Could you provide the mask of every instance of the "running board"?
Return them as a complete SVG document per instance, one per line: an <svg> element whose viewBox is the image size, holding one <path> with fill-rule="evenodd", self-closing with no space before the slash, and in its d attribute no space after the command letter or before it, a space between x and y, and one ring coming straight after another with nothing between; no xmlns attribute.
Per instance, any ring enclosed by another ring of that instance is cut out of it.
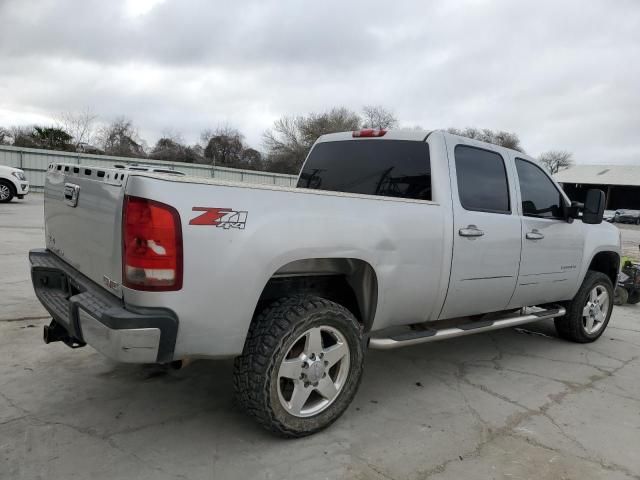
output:
<svg viewBox="0 0 640 480"><path fill-rule="evenodd" d="M385 350L431 342L478 333L516 326L536 321L563 316L566 312L565 308L543 310L519 316L465 323L458 326L440 329L411 330L407 332L387 337L371 337L369 341L369 348L375 349Z"/></svg>

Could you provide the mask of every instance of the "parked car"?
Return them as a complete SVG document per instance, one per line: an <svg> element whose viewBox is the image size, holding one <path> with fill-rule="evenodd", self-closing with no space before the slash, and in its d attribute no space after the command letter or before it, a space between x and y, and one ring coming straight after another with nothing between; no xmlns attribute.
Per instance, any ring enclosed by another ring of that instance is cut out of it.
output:
<svg viewBox="0 0 640 480"><path fill-rule="evenodd" d="M630 223L640 225L640 210L620 209L615 212L614 221L616 223Z"/></svg>
<svg viewBox="0 0 640 480"><path fill-rule="evenodd" d="M29 193L29 183L25 176L24 171L18 168L0 165L0 203L6 203L11 201L15 197L22 199Z"/></svg>
<svg viewBox="0 0 640 480"><path fill-rule="evenodd" d="M93 154L104 154L104 151L97 147L86 142L81 142L76 145L76 152L82 153Z"/></svg>
<svg viewBox="0 0 640 480"><path fill-rule="evenodd" d="M620 258L619 229L603 222L604 192L590 189L583 204L572 203L545 170L524 153L443 132L365 130L321 136L313 146L300 173L297 188L225 182L214 179L164 176L130 169L74 169L74 165L52 165L46 175L45 200L46 248L30 251L31 273L36 295L54 319L44 330L45 342L61 341L75 348L88 344L117 362L166 363L191 358L235 358L234 387L239 402L261 425L280 435L295 437L313 433L335 422L353 400L362 376L366 348L392 349L554 318L559 336L581 344L599 339L609 322Z"/></svg>
<svg viewBox="0 0 640 480"><path fill-rule="evenodd" d="M615 210L605 210L603 216L603 220L610 222L613 222L616 212Z"/></svg>

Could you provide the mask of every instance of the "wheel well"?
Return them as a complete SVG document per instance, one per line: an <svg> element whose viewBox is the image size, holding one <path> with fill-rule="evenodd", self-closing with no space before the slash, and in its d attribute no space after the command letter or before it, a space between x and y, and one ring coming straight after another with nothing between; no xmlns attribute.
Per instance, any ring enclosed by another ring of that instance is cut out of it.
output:
<svg viewBox="0 0 640 480"><path fill-rule="evenodd" d="M618 253L607 251L596 253L589 266L589 270L597 271L606 274L611 280L613 285L616 284L620 261Z"/></svg>
<svg viewBox="0 0 640 480"><path fill-rule="evenodd" d="M377 280L374 270L368 263L358 259L332 258L315 258L295 261L284 266L275 272L263 289L255 310L256 314L264 308L267 304L276 299L301 293L305 293L317 295L340 304L349 310L363 326L366 332L371 329L377 304Z"/></svg>

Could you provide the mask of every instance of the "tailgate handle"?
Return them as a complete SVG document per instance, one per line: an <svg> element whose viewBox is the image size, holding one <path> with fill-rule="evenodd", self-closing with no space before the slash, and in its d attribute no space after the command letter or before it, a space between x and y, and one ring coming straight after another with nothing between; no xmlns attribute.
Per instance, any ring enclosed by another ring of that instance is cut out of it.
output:
<svg viewBox="0 0 640 480"><path fill-rule="evenodd" d="M66 204L72 207L76 207L77 206L80 187L79 185L68 183L66 183L64 189L64 199Z"/></svg>

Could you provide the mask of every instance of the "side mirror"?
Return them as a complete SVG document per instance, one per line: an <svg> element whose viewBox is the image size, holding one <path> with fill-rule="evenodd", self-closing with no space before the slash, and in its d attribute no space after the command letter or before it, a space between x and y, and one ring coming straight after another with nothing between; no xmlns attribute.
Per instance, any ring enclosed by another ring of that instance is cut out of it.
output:
<svg viewBox="0 0 640 480"><path fill-rule="evenodd" d="M587 191L584 203L584 208L582 218L583 223L590 224L598 224L602 223L606 200L605 199L605 195L603 191L598 189L591 189Z"/></svg>

